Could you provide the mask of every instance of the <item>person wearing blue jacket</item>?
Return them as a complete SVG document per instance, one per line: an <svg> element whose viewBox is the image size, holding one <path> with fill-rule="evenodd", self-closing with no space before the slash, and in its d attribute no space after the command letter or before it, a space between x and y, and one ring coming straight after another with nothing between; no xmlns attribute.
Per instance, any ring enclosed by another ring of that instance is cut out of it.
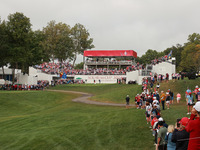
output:
<svg viewBox="0 0 200 150"><path fill-rule="evenodd" d="M173 132L174 130L174 125L169 125L168 128L168 132L166 136L165 135L165 139L167 142L167 150L176 150L176 143L175 143L171 141Z"/></svg>

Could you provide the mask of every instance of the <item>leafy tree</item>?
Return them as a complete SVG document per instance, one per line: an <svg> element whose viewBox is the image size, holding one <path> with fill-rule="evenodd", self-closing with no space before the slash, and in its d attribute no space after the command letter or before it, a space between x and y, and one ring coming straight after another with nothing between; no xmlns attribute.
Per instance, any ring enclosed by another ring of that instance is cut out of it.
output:
<svg viewBox="0 0 200 150"><path fill-rule="evenodd" d="M66 25L67 24L58 23L56 26L58 30L59 33L58 38L59 39L57 44L56 53L55 51L55 56L58 60L62 62L67 59L72 59L73 55L72 49L73 45L72 41L70 37L70 26Z"/></svg>
<svg viewBox="0 0 200 150"><path fill-rule="evenodd" d="M74 52L73 67L74 65L78 54L83 54L84 50L89 49L95 48L94 47L93 43L92 45L93 39L88 37L90 36L90 35L88 31L83 25L79 24L75 24L75 25L71 30L71 36L73 43L73 54Z"/></svg>
<svg viewBox="0 0 200 150"><path fill-rule="evenodd" d="M180 69L184 71L198 71L199 69L200 50L200 35L196 33L192 33L194 34L188 36L188 42L186 43L185 44L184 48L181 54L181 56Z"/></svg>
<svg viewBox="0 0 200 150"><path fill-rule="evenodd" d="M75 69L83 69L84 63L82 62L80 63L76 65L75 64Z"/></svg>
<svg viewBox="0 0 200 150"><path fill-rule="evenodd" d="M175 57L176 59L176 66L178 69L176 70L180 70L180 65L179 67L181 60L181 54L184 48L182 45L178 44L175 46L171 46L173 47L167 48L167 49L163 51L165 55L168 55L172 49L172 57Z"/></svg>
<svg viewBox="0 0 200 150"><path fill-rule="evenodd" d="M44 36L42 31L38 30L36 31L32 31L30 32L30 36L31 42L29 46L30 52L30 54L28 58L27 56L26 62L22 68L22 72L27 73L29 73L29 66L36 65L36 64L40 64L44 61L48 61L49 59L42 47L41 43L44 39Z"/></svg>
<svg viewBox="0 0 200 150"><path fill-rule="evenodd" d="M60 60L61 62L64 60L73 58L72 57L72 48L73 44L71 39L70 36L70 26L62 23L55 24L57 23L54 21L50 21L47 26L43 29L44 36L44 40L42 43L42 45L48 56L54 60L56 58Z"/></svg>
<svg viewBox="0 0 200 150"><path fill-rule="evenodd" d="M148 51L147 49L147 52L139 58L138 58L141 64L150 64L152 60L153 60L159 57L159 53L155 50L153 50L149 49Z"/></svg>
<svg viewBox="0 0 200 150"><path fill-rule="evenodd" d="M29 48L31 40L30 39L31 26L30 19L23 15L25 14L17 12L13 14L11 14L8 16L7 27L7 31L9 42L9 53L10 57L9 62L10 63L12 68L13 68L13 84L14 82L14 73L15 69L19 69L23 67L26 63L26 61L28 58L30 54L30 50Z"/></svg>
<svg viewBox="0 0 200 150"><path fill-rule="evenodd" d="M0 67L2 67L3 75L3 79L5 79L4 66L7 65L9 56L8 51L8 40L6 32L6 24L4 20L2 23L0 19L0 55L1 53L0 58Z"/></svg>

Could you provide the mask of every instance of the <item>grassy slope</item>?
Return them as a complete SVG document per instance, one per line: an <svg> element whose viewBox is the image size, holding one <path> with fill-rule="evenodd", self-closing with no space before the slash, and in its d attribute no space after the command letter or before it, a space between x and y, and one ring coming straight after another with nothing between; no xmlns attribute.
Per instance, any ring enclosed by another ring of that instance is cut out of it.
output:
<svg viewBox="0 0 200 150"><path fill-rule="evenodd" d="M80 91L94 94L96 96L94 96L90 99L97 101L111 102L118 103L125 103L126 94L127 95L129 95L131 99L131 103L134 103L134 98L136 94L141 92L141 86L137 85L133 85L115 84L86 84L80 85L74 84L76 85L61 85L53 88L51 89L64 90Z"/></svg>
<svg viewBox="0 0 200 150"><path fill-rule="evenodd" d="M168 83L162 83L160 87L162 89L160 90L167 91L169 89L174 92L174 104L169 106L172 109L168 110L162 111L162 114L166 121L170 124L175 124L176 119L179 118L185 117L189 117L190 116L185 113L187 113L187 109L185 97L185 92L187 89L188 86L191 90L195 90L194 89L197 84L200 88L200 78L199 78L195 80L188 80L188 79L176 81L175 82L171 81ZM182 98L180 103L178 105L176 101L176 96L178 92L180 93Z"/></svg>
<svg viewBox="0 0 200 150"><path fill-rule="evenodd" d="M43 91L45 92L36 91L38 92L0 92L0 132L1 130L0 139L0 150L7 150L14 149L12 150L42 149L40 150L49 149L92 149L90 150L99 149L99 150L106 149L149 149L149 147L153 147L152 137L149 133L148 127L144 126L145 122L143 112L133 109L125 110L127 109L116 107L106 107L74 103L70 100L78 95ZM143 141L140 139L147 139Z"/></svg>
<svg viewBox="0 0 200 150"><path fill-rule="evenodd" d="M90 150L99 149L118 149L122 150L127 149L138 149L145 150L154 149L153 138L145 121L144 110L131 109L127 110L119 107L114 107L98 106L75 103L70 101L79 95L42 91L33 92L0 92L0 132L0 149L6 150L11 149L16 150L37 149L92 149ZM121 102L123 97L128 93L132 98L138 89L139 91L141 86L125 85L72 85L68 86L64 86L56 87L56 89L64 89L88 92L96 94L95 99L100 99L101 95L104 99L104 101L112 101L111 98L115 99L114 101ZM162 111L162 115L168 124L174 124L177 118L185 117L187 111L184 98L181 103L172 105L169 110ZM169 84L165 83L161 84L161 89L166 90L170 88L176 94L178 90L183 95L188 85L192 89L196 85L200 85L200 79L196 80L186 80L175 82L170 81Z"/></svg>

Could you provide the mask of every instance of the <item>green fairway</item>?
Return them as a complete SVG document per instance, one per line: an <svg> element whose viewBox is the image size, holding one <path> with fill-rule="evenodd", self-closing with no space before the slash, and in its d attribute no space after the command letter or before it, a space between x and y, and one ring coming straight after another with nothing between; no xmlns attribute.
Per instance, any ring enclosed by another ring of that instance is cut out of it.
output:
<svg viewBox="0 0 200 150"><path fill-rule="evenodd" d="M123 150L151 150L155 149L153 142L154 137L153 137L145 119L145 110L132 108L127 110L123 107L99 106L72 102L71 100L81 95L74 94L45 91L0 91L0 150L25 150L29 149L38 150L55 150L75 149L86 150L112 150L116 149ZM94 85L64 85L58 86L52 89L73 90L91 93L96 95L91 99L106 101L124 103L125 96L129 93L133 104L133 98L135 94L141 92L141 86L135 85L107 85L103 84L99 85ZM186 116L187 108L185 104L184 93L187 87L194 89L195 85L200 85L200 79L195 80L187 80L165 83L161 84L161 89L166 90L170 88L176 94L179 90L183 98L180 104L171 105L169 110L162 111L162 115L168 124L174 124L177 118L180 118Z"/></svg>
<svg viewBox="0 0 200 150"><path fill-rule="evenodd" d="M71 84L69 85L61 85L51 88L52 89L61 90L78 91L90 93L94 94L94 95L91 99L91 100L107 102L116 103L125 103L125 99L128 94L131 98L129 103L134 104L135 100L135 96L137 93L141 93L141 85L135 85L117 84L73 84L75 85Z"/></svg>
<svg viewBox="0 0 200 150"><path fill-rule="evenodd" d="M49 149L91 149L91 150L98 149L109 149L153 149L153 138L150 133L149 129L145 122L143 110L130 109L128 110L118 107L96 106L71 102L71 99L79 95L77 95L53 92L41 91L28 92L0 92L0 99L1 103L0 110L0 149L5 150L14 149L12 150L42 149L40 150Z"/></svg>

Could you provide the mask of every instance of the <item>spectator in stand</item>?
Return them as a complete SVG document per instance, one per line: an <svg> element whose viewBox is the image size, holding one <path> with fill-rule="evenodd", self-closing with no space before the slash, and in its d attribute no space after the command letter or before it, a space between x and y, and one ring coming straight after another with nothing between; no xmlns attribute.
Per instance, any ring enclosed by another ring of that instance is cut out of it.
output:
<svg viewBox="0 0 200 150"><path fill-rule="evenodd" d="M165 94L162 90L161 92L161 96L160 97L162 105L162 109L165 110L164 106L165 106L166 95Z"/></svg>
<svg viewBox="0 0 200 150"><path fill-rule="evenodd" d="M192 115L191 113L190 119L188 123L188 124L185 129L186 129L187 133L188 131L190 135L189 141L188 150L199 150L200 148L200 102L197 102L192 110Z"/></svg>
<svg viewBox="0 0 200 150"><path fill-rule="evenodd" d="M185 129L185 128L187 125L189 121L190 120L186 117L183 117L180 122L176 123L175 129L172 135L172 139L171 141L175 143L176 143L176 150L187 150L188 146L189 138L189 134ZM180 123L180 127L179 125Z"/></svg>
<svg viewBox="0 0 200 150"><path fill-rule="evenodd" d="M165 139L167 142L167 150L176 150L176 143L175 143L171 141L173 132L174 132L174 125L169 125L168 128L168 132L165 138Z"/></svg>
<svg viewBox="0 0 200 150"><path fill-rule="evenodd" d="M188 113L186 114L191 114L191 112L190 112L192 109L193 103L194 105L193 96L191 92L190 91L188 96L187 94L187 100L188 104L187 102Z"/></svg>
<svg viewBox="0 0 200 150"><path fill-rule="evenodd" d="M169 92L166 92L166 101L167 109L169 109L170 102L171 98Z"/></svg>
<svg viewBox="0 0 200 150"><path fill-rule="evenodd" d="M177 103L180 103L181 98L181 94L179 93L177 93Z"/></svg>

